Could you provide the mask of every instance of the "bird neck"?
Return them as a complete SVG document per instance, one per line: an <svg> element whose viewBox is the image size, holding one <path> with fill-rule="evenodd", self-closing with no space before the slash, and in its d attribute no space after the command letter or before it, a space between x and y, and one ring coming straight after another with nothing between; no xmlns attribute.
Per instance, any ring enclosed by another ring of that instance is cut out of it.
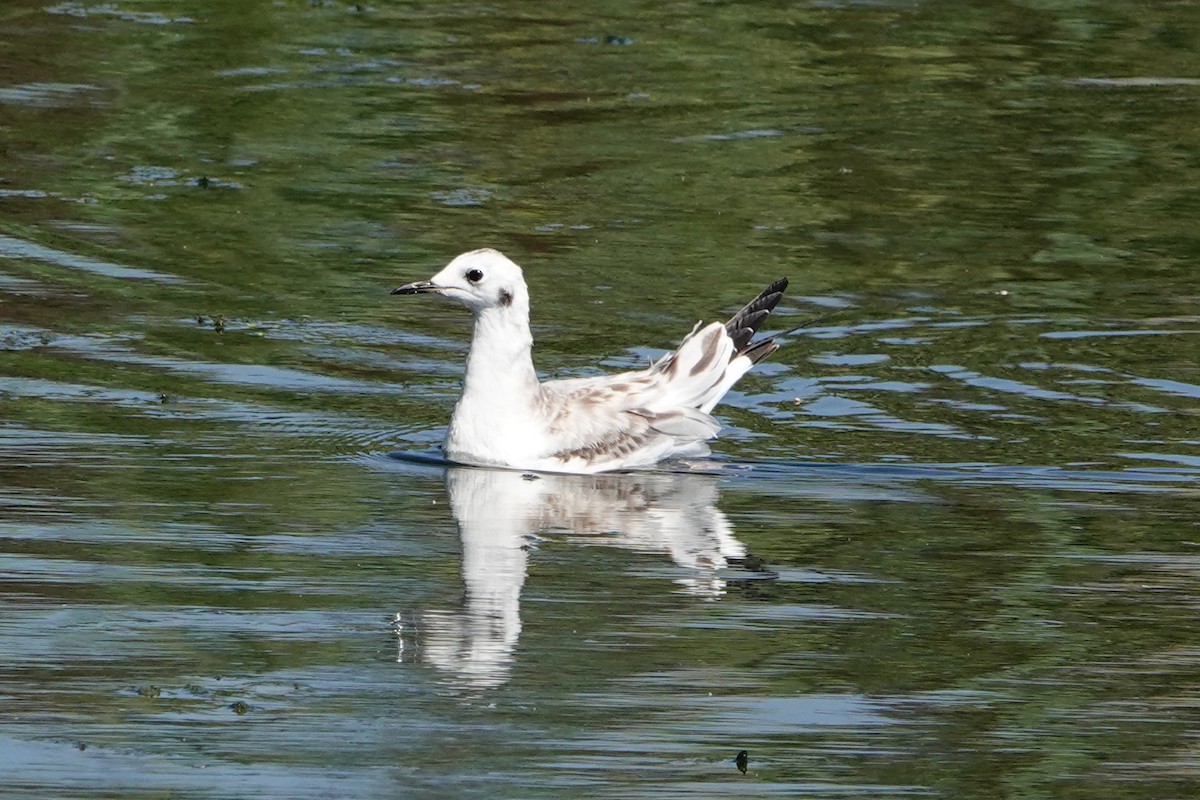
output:
<svg viewBox="0 0 1200 800"><path fill-rule="evenodd" d="M463 397L473 396L485 401L501 401L520 392L531 392L539 386L531 355L533 342L529 322L528 303L513 302L510 306L485 308L476 315L472 340L464 381Z"/></svg>

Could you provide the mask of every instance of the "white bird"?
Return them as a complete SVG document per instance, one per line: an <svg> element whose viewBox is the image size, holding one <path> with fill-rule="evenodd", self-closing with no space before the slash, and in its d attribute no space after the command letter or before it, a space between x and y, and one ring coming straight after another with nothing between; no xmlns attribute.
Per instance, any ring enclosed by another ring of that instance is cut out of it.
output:
<svg viewBox="0 0 1200 800"><path fill-rule="evenodd" d="M774 282L726 323L697 324L674 352L668 353L643 370L595 377L540 382L532 364L529 293L520 267L495 249L479 249L459 255L432 279L399 286L391 294L438 294L465 305L474 315L474 328L462 390L447 432L444 451L448 460L469 465L564 473L589 473L646 467L666 458L708 456L707 440L716 436L720 426L709 413L736 381L778 347L772 337L751 341L759 326L780 301L788 279Z"/></svg>

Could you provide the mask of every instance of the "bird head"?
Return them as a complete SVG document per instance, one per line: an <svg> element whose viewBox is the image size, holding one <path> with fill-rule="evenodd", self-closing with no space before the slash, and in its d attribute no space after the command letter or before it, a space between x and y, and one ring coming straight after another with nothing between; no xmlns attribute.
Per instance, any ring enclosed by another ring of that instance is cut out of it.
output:
<svg viewBox="0 0 1200 800"><path fill-rule="evenodd" d="M393 290L391 294L439 294L460 303L477 315L490 308L502 309L515 306L528 309L528 294L522 271L519 266L497 250L485 248L460 254L431 279L407 284Z"/></svg>

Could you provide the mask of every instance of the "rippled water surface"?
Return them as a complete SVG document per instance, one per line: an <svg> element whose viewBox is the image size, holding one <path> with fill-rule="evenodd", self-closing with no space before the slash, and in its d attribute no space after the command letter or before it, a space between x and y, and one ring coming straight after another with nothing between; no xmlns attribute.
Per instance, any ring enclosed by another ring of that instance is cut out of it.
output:
<svg viewBox="0 0 1200 800"><path fill-rule="evenodd" d="M25 798L587 797L1166 798L1200 796L1200 227L1200 17L1189 3L1054 2L498 3L8 0L0 15L0 795ZM716 461L701 468L576 478L445 467L435 455L457 391L469 323L462 311L388 290L430 275L461 249L498 246L524 265L532 288L539 369L575 376L639 364L677 342L697 319L723 317L781 274L793 284L772 325L805 327L726 399Z"/></svg>

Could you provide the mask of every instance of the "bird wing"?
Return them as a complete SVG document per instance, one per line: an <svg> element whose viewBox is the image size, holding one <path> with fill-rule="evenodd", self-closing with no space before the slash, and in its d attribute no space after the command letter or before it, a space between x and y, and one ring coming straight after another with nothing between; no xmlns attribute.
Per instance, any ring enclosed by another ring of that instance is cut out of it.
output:
<svg viewBox="0 0 1200 800"><path fill-rule="evenodd" d="M759 326L778 303L788 282L783 278L768 287L725 323L697 324L675 351L667 354L646 369L596 377L550 381L542 384L542 410L547 421L553 450L545 454L548 459L590 470L611 469L615 462L624 467L642 466L672 455L707 455L705 441L716 436L720 426L709 412L740 377L778 347L772 338L751 341Z"/></svg>
<svg viewBox="0 0 1200 800"><path fill-rule="evenodd" d="M550 382L542 385L542 410L547 421L550 446L544 456L554 463L588 471L649 465L670 455L689 453L701 455L708 451L702 442L716 435L719 426L711 416L694 408L653 409L640 402L656 382L644 371L593 379Z"/></svg>

